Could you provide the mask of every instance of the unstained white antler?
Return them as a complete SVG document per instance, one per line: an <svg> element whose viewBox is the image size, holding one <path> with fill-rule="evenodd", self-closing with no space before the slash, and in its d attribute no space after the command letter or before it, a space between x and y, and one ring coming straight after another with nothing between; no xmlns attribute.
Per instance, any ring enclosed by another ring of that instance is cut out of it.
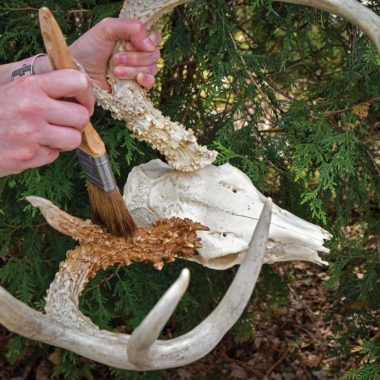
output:
<svg viewBox="0 0 380 380"><path fill-rule="evenodd" d="M275 1L304 5L316 8L342 17L365 32L377 47L380 53L380 17L367 7L361 4L356 0L277 0Z"/></svg>

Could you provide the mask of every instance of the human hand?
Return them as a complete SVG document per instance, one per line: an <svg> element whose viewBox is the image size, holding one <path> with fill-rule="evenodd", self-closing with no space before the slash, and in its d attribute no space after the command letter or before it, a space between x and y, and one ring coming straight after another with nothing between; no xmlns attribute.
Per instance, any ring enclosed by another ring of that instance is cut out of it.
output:
<svg viewBox="0 0 380 380"><path fill-rule="evenodd" d="M81 142L81 132L88 122L94 108L94 97L91 83L85 74L75 70L60 70L49 73L18 79L0 87L0 177L21 172L26 169L38 167L53 162L58 156L60 152L77 148ZM76 103L64 99L75 99Z"/></svg>
<svg viewBox="0 0 380 380"><path fill-rule="evenodd" d="M161 38L159 32L153 32L149 35L144 25L139 21L130 19L110 18L106 18L97 24L77 40L70 47L70 51L73 56L84 68L87 73L96 85L106 90L111 90L106 78L108 64L117 41L127 41L127 51L115 54L112 58L115 66L112 74L119 79L135 79L139 84L149 90L154 85L154 77L157 72L157 62L160 56L159 50L157 47Z"/></svg>

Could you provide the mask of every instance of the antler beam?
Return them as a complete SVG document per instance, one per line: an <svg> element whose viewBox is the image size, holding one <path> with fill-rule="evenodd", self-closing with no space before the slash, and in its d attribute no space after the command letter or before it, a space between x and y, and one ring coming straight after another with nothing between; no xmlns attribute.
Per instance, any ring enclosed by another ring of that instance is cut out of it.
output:
<svg viewBox="0 0 380 380"><path fill-rule="evenodd" d="M98 88L95 89L98 103L106 109L111 111L115 118L126 121L128 128L132 131L135 138L149 142L166 157L167 162L175 169L187 172L198 170L213 163L217 155L216 151L210 151L205 147L199 146L191 129L186 130L182 124L172 121L155 108L143 89L133 81L119 80L113 77L111 61L109 72L110 83L114 93L110 94ZM368 8L355 0L276 0L281 2L305 5L327 11L340 16L362 29L372 40L380 51L380 17ZM150 27L160 17L178 5L186 3L191 0L148 0L144 1L126 0L120 13L120 17L129 17L139 19ZM118 52L126 49L121 42L117 47Z"/></svg>
<svg viewBox="0 0 380 380"><path fill-rule="evenodd" d="M363 5L356 0L274 0L280 2L289 3L313 7L342 17L351 23L364 31L375 44L380 52L380 17L367 7ZM190 2L192 0L160 0L162 1L149 0L142 2L134 0L126 0L120 13L120 17L126 17L137 18L149 26L153 24L163 15L179 5Z"/></svg>
<svg viewBox="0 0 380 380"><path fill-rule="evenodd" d="M310 6L342 17L365 32L377 47L380 53L380 17L367 7L361 4L356 0L274 0L289 3Z"/></svg>
<svg viewBox="0 0 380 380"><path fill-rule="evenodd" d="M185 365L199 359L211 351L238 319L243 311L250 298L260 272L265 251L271 217L272 203L270 199L267 200L256 228L246 257L240 267L228 291L217 308L199 325L187 334L168 341L156 340L159 334L176 307L188 285L190 273L186 269L132 335L108 332L100 329L78 310L79 297L85 285L93 274L93 268L101 266L101 257L113 251L108 244L103 251L99 251L98 240L91 246L95 226L69 216L47 201L36 197L30 197L30 201L40 208L49 223L65 233L69 233L82 241L81 245L75 250L69 253L68 258L61 266L49 290L45 309L47 314L40 313L23 304L0 287L0 323L10 330L26 337L66 349L91 359L117 368L133 370L154 370ZM95 256L92 251L96 246L98 251Z"/></svg>

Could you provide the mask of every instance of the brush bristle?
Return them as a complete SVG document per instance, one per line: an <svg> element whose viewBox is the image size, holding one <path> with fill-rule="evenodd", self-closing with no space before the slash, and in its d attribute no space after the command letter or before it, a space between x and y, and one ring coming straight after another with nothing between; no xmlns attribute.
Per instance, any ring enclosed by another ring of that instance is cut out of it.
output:
<svg viewBox="0 0 380 380"><path fill-rule="evenodd" d="M138 229L132 217L129 212L118 188L113 191L109 192L104 191L88 181L87 182L90 204L95 218L102 224L103 224L112 235L127 238L131 236Z"/></svg>

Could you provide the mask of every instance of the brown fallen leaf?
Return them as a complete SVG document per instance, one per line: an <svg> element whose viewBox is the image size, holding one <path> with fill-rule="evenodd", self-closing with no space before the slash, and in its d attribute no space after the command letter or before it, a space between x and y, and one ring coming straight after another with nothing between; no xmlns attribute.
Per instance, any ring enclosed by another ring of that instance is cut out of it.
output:
<svg viewBox="0 0 380 380"><path fill-rule="evenodd" d="M321 358L317 355L313 354L310 353L309 355L308 353L304 361L305 365L311 368L315 368L315 367L319 366L320 362L321 362Z"/></svg>

